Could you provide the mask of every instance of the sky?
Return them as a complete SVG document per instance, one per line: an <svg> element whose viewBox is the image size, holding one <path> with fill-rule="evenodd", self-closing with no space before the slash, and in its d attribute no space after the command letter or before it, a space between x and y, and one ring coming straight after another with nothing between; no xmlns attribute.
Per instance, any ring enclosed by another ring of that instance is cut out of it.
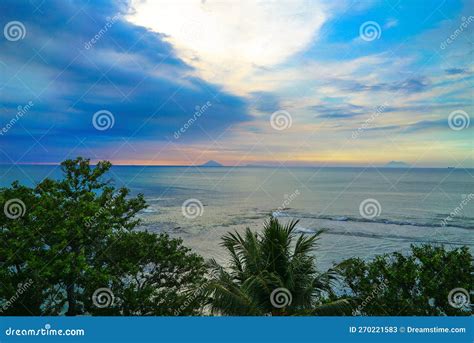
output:
<svg viewBox="0 0 474 343"><path fill-rule="evenodd" d="M197 165L212 159L226 165L346 166L380 166L392 161L402 161L414 167L454 167L474 168L474 66L474 2L466 0L295 1L145 1L3 0L0 6L0 76L0 164L53 164L78 156L121 164L146 165Z"/></svg>

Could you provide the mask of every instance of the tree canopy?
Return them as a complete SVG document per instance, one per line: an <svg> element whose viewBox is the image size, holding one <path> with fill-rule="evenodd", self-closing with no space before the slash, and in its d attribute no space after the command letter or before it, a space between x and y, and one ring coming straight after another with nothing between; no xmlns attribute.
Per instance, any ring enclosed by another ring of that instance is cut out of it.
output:
<svg viewBox="0 0 474 343"><path fill-rule="evenodd" d="M467 247L448 250L441 246L422 245L411 247L411 254L407 256L397 252L376 257L373 261L365 261L359 258L349 259L340 264L339 268L345 284L349 289L346 295L351 297L355 305L353 314L358 315L394 316L413 315L423 316L458 315L468 315L472 313L472 309L469 305L469 292L474 284L474 267L472 261L472 255ZM457 303L456 296L463 297L462 302Z"/></svg>
<svg viewBox="0 0 474 343"><path fill-rule="evenodd" d="M140 222L136 215L147 206L142 194L132 197L126 188L115 189L105 175L112 166L109 162L100 162L93 167L88 159L79 158L61 163L64 176L61 180L46 179L32 188L13 183L11 187L0 189L0 203L5 204L5 210L0 217L0 309L3 315L77 315L81 314L128 315L169 315L175 313L174 309L179 308L182 315L198 313L198 298L189 303L186 294L203 282L205 267L203 259L182 245L181 240L173 239L164 234L157 235L136 229ZM19 290L23 291L21 297L15 297Z"/></svg>

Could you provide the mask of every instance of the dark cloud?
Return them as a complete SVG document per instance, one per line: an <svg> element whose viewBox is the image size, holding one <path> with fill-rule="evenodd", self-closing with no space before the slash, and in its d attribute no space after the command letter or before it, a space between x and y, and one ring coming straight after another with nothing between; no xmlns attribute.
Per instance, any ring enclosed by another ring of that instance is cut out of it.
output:
<svg viewBox="0 0 474 343"><path fill-rule="evenodd" d="M424 91L429 88L429 84L422 78L412 78L406 80L387 83L381 83L365 84L357 81L345 80L332 80L330 84L334 84L340 88L344 91L357 92L382 92L380 91L389 92L412 93L416 93Z"/></svg>
<svg viewBox="0 0 474 343"><path fill-rule="evenodd" d="M401 133L407 133L407 134L416 132L434 130L441 130L439 129L447 130L451 130L449 125L447 117L446 119L432 120L427 120L419 121L411 124L400 126L402 125L396 125L384 126L368 128L367 131L383 131L400 130ZM469 126L464 129L464 130L468 130Z"/></svg>
<svg viewBox="0 0 474 343"><path fill-rule="evenodd" d="M308 108L315 112L318 118L329 119L352 118L368 112L367 109L361 106L350 104L321 104L323 105L312 106Z"/></svg>
<svg viewBox="0 0 474 343"><path fill-rule="evenodd" d="M5 0L0 5L0 24L2 29L10 21L20 21L27 30L24 40L10 41L0 36L0 126L6 125L17 112L17 107L33 100L34 105L24 117L0 138L5 151L14 158L19 158L28 147L28 140L20 141L32 133L49 135L43 141L56 149L59 143L65 152L77 143L73 137L97 142L96 148L100 151L101 146L125 138L135 141L148 140L165 141L191 118L198 109L208 102L212 104L200 117L199 126L195 125L186 132L185 138L189 140L198 139L202 136L201 128L210 134L221 132L230 125L249 119L246 100L225 92L217 86L191 76L192 69L178 58L170 45L164 41L162 36L131 24L122 19L129 9L127 1L100 0L91 2L54 0L46 2ZM97 131L92 124L93 113L104 108L114 114L115 124L111 130Z"/></svg>
<svg viewBox="0 0 474 343"><path fill-rule="evenodd" d="M379 127L377 126L368 128L365 130L372 131L389 131L402 129L402 127L398 125L386 125L388 126L383 126Z"/></svg>
<svg viewBox="0 0 474 343"><path fill-rule="evenodd" d="M442 119L438 120L429 120L421 121L408 125L404 127L404 133L409 133L427 130L434 129L441 129L439 128L449 129L449 127L447 119Z"/></svg>
<svg viewBox="0 0 474 343"><path fill-rule="evenodd" d="M449 113L454 108L468 108L471 104L468 102L442 103L429 103L413 105L391 106L390 100L381 103L378 107L361 106L348 103L335 103L329 102L320 105L307 107L307 109L315 113L315 117L325 119L341 122L340 119L358 118L362 120L367 119L374 115L379 116L392 115L393 113L408 112L423 114L434 111L445 110ZM441 126L439 123L430 125L431 122L421 122L417 125L401 126L396 125L377 127L367 128L367 130L377 131L380 130L388 130L403 129L409 132L433 127L437 125Z"/></svg>
<svg viewBox="0 0 474 343"><path fill-rule="evenodd" d="M273 113L273 112L281 109L280 104L278 99L274 94L267 92L253 92L251 95L251 102L254 107L258 110L264 112L269 112Z"/></svg>
<svg viewBox="0 0 474 343"><path fill-rule="evenodd" d="M445 70L446 74L451 75L464 74L468 74L468 70L464 68L450 68Z"/></svg>

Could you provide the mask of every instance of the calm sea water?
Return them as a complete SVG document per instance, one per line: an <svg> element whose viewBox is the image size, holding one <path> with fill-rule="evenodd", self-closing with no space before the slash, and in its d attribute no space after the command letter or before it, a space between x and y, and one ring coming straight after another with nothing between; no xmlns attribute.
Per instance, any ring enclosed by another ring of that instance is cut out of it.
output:
<svg viewBox="0 0 474 343"><path fill-rule="evenodd" d="M242 231L246 226L258 231L270 215L278 216L282 220L299 219L298 230L305 235L320 229L327 229L315 253L322 268L348 257L370 258L377 254L394 251L406 251L411 244L430 243L440 243L450 246L467 245L474 248L474 198L470 201L474 188L474 170L454 169L299 168L255 168L251 167L227 168L164 167L114 166L110 174L116 186L127 186L135 194L143 192L150 206L140 214L143 221L143 229L155 232L166 232L184 239L185 243L206 257L213 257L223 262L225 255L219 244L221 235L232 230ZM14 179L30 186L46 177L57 178L61 176L59 168L52 166L0 166L0 186L8 186ZM202 205L196 218L189 218L183 215L182 204L189 199L197 199ZM360 205L365 201L376 205L366 207L361 214ZM451 212L456 212L446 221L447 226L441 225Z"/></svg>

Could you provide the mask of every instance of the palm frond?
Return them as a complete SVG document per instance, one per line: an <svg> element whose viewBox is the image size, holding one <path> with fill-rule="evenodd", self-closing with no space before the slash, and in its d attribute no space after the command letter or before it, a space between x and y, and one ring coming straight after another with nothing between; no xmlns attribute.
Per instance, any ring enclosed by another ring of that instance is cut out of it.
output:
<svg viewBox="0 0 474 343"><path fill-rule="evenodd" d="M305 255L311 252L315 247L320 237L325 231L326 230L320 230L310 236L307 236L302 234L299 236L295 246L293 256L304 255Z"/></svg>
<svg viewBox="0 0 474 343"><path fill-rule="evenodd" d="M212 259L209 264L210 269L213 273L212 277L206 288L210 299L211 310L222 314L235 315L262 315L268 313L293 314L312 313L315 309L315 301L320 302L329 295L332 295L332 286L337 279L337 274L333 269L323 273L317 273L313 251L319 238L324 231L319 231L310 236L304 235L297 236L295 232L298 221L290 221L283 225L275 218L270 218L264 225L263 231L259 234L252 232L248 227L242 235L236 232L226 234L222 239L221 245L226 249L230 256L229 272ZM278 288L284 288L291 294L292 303L282 312L274 307L271 301L271 293ZM346 305L345 300L317 306L320 313L339 310Z"/></svg>
<svg viewBox="0 0 474 343"><path fill-rule="evenodd" d="M312 312L313 315L326 316L334 316L351 315L352 311L352 307L350 302L346 299L340 299L335 301L319 305L314 308Z"/></svg>

